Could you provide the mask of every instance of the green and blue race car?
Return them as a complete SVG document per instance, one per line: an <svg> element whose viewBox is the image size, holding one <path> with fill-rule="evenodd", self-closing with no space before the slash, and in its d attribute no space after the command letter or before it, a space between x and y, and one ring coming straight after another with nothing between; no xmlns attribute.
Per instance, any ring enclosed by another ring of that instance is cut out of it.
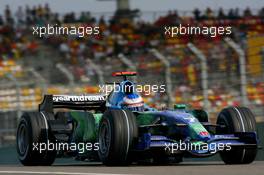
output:
<svg viewBox="0 0 264 175"><path fill-rule="evenodd" d="M219 152L223 161L228 164L247 164L253 162L257 153L259 143L256 130L256 122L253 113L247 107L228 107L222 110L218 115L216 124L209 123L208 116L204 110L198 109L190 109L185 105L181 104L175 105L173 109L159 110L151 108L144 103L141 97L134 89L135 84L126 78L137 74L134 72L118 72L113 75L125 77L118 85L121 90L117 91L112 91L108 96L102 95L45 95L43 101L39 106L39 112L25 112L21 117L17 130L17 151L20 162L24 165L51 165L57 157L75 157L77 160L102 162L106 165L128 165L134 162L147 162L157 164L166 164L172 162L181 162L184 157L205 157L212 156Z"/></svg>

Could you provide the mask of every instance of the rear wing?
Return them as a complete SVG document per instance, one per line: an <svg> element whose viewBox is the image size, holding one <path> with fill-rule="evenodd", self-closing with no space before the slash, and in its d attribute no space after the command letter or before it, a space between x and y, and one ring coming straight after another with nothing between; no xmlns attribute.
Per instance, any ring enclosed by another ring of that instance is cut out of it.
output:
<svg viewBox="0 0 264 175"><path fill-rule="evenodd" d="M104 110L105 108L106 96L102 95L44 95L44 98L42 102L39 106L39 111L53 112L53 109L56 108L64 108L76 110Z"/></svg>
<svg viewBox="0 0 264 175"><path fill-rule="evenodd" d="M137 72L133 72L128 71L124 72L114 72L113 71L112 76L123 76L124 80L127 80L127 76L136 76L137 74Z"/></svg>

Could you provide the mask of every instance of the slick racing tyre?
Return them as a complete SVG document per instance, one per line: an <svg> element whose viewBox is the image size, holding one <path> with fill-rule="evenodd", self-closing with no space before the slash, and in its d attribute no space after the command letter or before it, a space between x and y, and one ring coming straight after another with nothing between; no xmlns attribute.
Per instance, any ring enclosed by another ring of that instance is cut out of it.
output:
<svg viewBox="0 0 264 175"><path fill-rule="evenodd" d="M131 148L135 143L138 136L138 129L135 116L131 111L123 110L107 110L104 114L101 120L99 127L98 140L99 138L99 149L98 153L101 161L106 165L114 166L117 165L128 165L131 161Z"/></svg>
<svg viewBox="0 0 264 175"><path fill-rule="evenodd" d="M32 166L36 165L45 166L51 165L54 161L56 157L56 150L48 151L47 146L48 141L51 143L55 141L55 140L50 131L48 124L48 120L53 120L53 115L43 112L25 112L22 116L19 122L17 130L16 142L16 146L19 160L23 165L28 166ZM40 144L46 144L46 149L40 151Z"/></svg>
<svg viewBox="0 0 264 175"><path fill-rule="evenodd" d="M253 114L250 109L243 107L229 107L224 109L223 109L218 116L217 120L217 124L225 126L226 127L217 127L216 129L216 133L219 134L232 134L236 132L256 132L256 123L255 118ZM255 158L257 153L257 148L239 148L233 147L228 151L224 151L220 152L220 155L223 161L227 164L248 164L254 161Z"/></svg>

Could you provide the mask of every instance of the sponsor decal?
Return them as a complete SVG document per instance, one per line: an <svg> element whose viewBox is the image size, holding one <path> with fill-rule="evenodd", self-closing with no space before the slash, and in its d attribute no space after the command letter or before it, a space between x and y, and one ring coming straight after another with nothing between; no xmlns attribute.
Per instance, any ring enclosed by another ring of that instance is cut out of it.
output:
<svg viewBox="0 0 264 175"><path fill-rule="evenodd" d="M199 135L204 136L208 136L210 134L206 131L201 131L199 134Z"/></svg>
<svg viewBox="0 0 264 175"><path fill-rule="evenodd" d="M53 98L53 102L78 102L95 101L104 101L105 99L105 97L100 95L78 95L80 96L72 95L54 95Z"/></svg>

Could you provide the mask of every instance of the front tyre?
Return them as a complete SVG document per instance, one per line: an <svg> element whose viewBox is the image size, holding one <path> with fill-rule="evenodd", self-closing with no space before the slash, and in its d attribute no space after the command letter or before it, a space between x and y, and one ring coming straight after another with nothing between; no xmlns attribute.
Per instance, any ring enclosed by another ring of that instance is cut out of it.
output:
<svg viewBox="0 0 264 175"><path fill-rule="evenodd" d="M135 144L137 137L138 133L138 129L135 116L131 111L123 110L107 110L104 114L99 127L99 135L98 133L99 141L99 149L98 153L101 160L105 165L126 165L130 163L131 159L131 148Z"/></svg>
<svg viewBox="0 0 264 175"><path fill-rule="evenodd" d="M256 132L256 124L255 117L251 110L245 107L230 107L223 109L218 116L217 120L217 124L225 126L224 128L218 127L217 126L216 133L219 134L232 134L236 132ZM233 148L229 151L224 151L220 152L220 155L223 161L227 164L248 164L254 161L255 158L257 153L257 148L239 148L231 147Z"/></svg>

